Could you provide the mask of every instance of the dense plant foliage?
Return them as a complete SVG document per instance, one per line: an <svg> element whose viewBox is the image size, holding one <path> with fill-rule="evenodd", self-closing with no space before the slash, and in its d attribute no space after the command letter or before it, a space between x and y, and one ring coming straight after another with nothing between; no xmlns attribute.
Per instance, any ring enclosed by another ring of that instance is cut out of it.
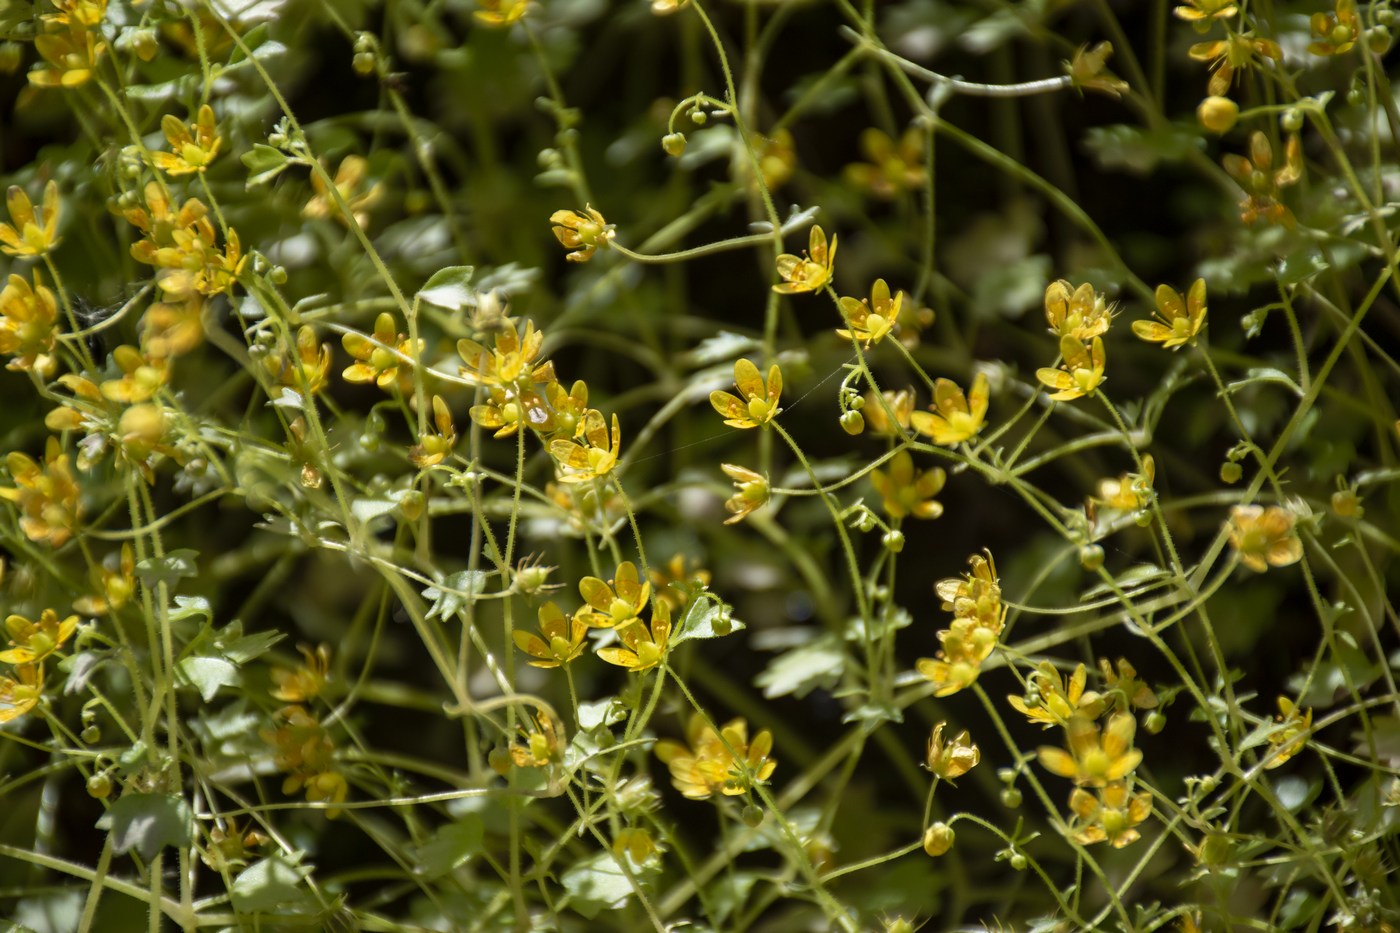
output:
<svg viewBox="0 0 1400 933"><path fill-rule="evenodd" d="M1386 70L1395 13L1381 2L794 0L779 2L539 0L0 0L0 358L0 568L0 912L23 930L1237 930L1396 930L1400 798L1400 616L1393 598L1400 550L1400 217L1400 110Z"/></svg>

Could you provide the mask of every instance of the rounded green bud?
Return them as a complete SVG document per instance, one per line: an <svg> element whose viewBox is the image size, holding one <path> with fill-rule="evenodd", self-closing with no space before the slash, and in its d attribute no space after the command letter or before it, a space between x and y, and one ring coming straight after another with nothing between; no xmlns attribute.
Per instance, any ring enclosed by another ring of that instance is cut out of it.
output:
<svg viewBox="0 0 1400 933"><path fill-rule="evenodd" d="M863 416L859 411L853 410L848 410L841 415L840 420L840 427L848 434L854 436L862 433L865 426Z"/></svg>
<svg viewBox="0 0 1400 933"><path fill-rule="evenodd" d="M1089 572L1097 571L1104 563L1104 550L1099 544L1088 544L1081 547L1079 554L1079 558L1082 568Z"/></svg>
<svg viewBox="0 0 1400 933"><path fill-rule="evenodd" d="M100 772L89 777L86 783L86 789L90 796L99 799L104 799L110 796L113 788L110 776L104 772Z"/></svg>
<svg viewBox="0 0 1400 933"><path fill-rule="evenodd" d="M488 764L491 769L499 775L504 776L508 774L512 766L512 761L509 752L503 748L498 747L492 749L488 755Z"/></svg>
<svg viewBox="0 0 1400 933"><path fill-rule="evenodd" d="M89 724L80 732L80 739L86 744L94 744L101 740L101 730L94 724Z"/></svg>
<svg viewBox="0 0 1400 933"><path fill-rule="evenodd" d="M1359 87L1354 87L1346 94L1346 100L1349 105L1354 106L1360 106L1365 103L1366 98L1364 90Z"/></svg>
<svg viewBox="0 0 1400 933"><path fill-rule="evenodd" d="M280 286L285 284L288 280L288 274L286 268L280 265L274 265L268 272L268 279L272 284Z"/></svg>
<svg viewBox="0 0 1400 933"><path fill-rule="evenodd" d="M690 117L693 123L697 125L703 125L707 123L708 119L708 114L701 110L697 109L690 112Z"/></svg>
<svg viewBox="0 0 1400 933"><path fill-rule="evenodd" d="M1360 504L1360 499L1354 489L1347 488L1338 490L1331 495L1331 505L1335 514L1344 518L1359 518L1364 512Z"/></svg>
<svg viewBox="0 0 1400 933"><path fill-rule="evenodd" d="M753 804L749 804L742 809L741 818L745 825L751 828L755 828L762 824L765 815L763 809Z"/></svg>
<svg viewBox="0 0 1400 933"><path fill-rule="evenodd" d="M368 77L374 73L376 64L376 55L372 52L364 51L355 53L352 60L352 66L354 71L359 75L363 77Z"/></svg>
<svg viewBox="0 0 1400 933"><path fill-rule="evenodd" d="M893 553L899 553L903 550L905 542L905 537L902 532L892 530L884 535L882 539L882 543L886 549Z"/></svg>
<svg viewBox="0 0 1400 933"><path fill-rule="evenodd" d="M1164 714L1157 710L1153 710L1145 717L1143 725L1145 730L1150 734L1154 735L1160 733L1166 724L1166 718Z"/></svg>
<svg viewBox="0 0 1400 933"><path fill-rule="evenodd" d="M923 848L930 857L938 857L947 853L952 847L955 841L955 831L945 823L939 822L932 825L925 833L923 839Z"/></svg>
<svg viewBox="0 0 1400 933"><path fill-rule="evenodd" d="M1001 793L1000 797L1002 804L1008 808L1013 809L1019 808L1023 800L1022 792L1018 788L1012 787L1007 787Z"/></svg>
<svg viewBox="0 0 1400 933"><path fill-rule="evenodd" d="M1221 96L1209 96L1202 100L1197 110L1198 121L1203 128L1215 134L1223 134L1229 131L1237 122L1239 114L1239 105L1229 98Z"/></svg>
<svg viewBox="0 0 1400 933"><path fill-rule="evenodd" d="M1025 870L1028 864L1027 856L1017 851L1009 860L1009 864L1014 870L1019 871Z"/></svg>
<svg viewBox="0 0 1400 933"><path fill-rule="evenodd" d="M1227 484L1233 484L1239 481L1242 476L1242 468L1237 462L1231 461L1227 461L1221 465L1219 473L1221 481Z"/></svg>
<svg viewBox="0 0 1400 933"><path fill-rule="evenodd" d="M1296 133L1302 130L1304 119L1302 112L1295 108L1292 108L1284 112L1280 120L1281 128L1288 133Z"/></svg>
<svg viewBox="0 0 1400 933"><path fill-rule="evenodd" d="M677 158L683 154L686 148L687 140L683 133L670 133L663 137L661 144L663 149L667 155Z"/></svg>

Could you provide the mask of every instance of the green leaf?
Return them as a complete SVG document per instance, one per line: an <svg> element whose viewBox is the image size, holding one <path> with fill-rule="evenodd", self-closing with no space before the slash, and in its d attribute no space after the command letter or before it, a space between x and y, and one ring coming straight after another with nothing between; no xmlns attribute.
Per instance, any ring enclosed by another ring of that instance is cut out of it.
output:
<svg viewBox="0 0 1400 933"><path fill-rule="evenodd" d="M1286 285L1296 285L1328 269L1328 264L1311 246L1307 249L1294 252L1283 258L1278 267L1277 274L1280 283Z"/></svg>
<svg viewBox="0 0 1400 933"><path fill-rule="evenodd" d="M472 266L455 266L442 269L430 277L426 284L417 294L417 299L452 311L459 311L475 302L474 293L470 286L474 270Z"/></svg>
<svg viewBox="0 0 1400 933"><path fill-rule="evenodd" d="M180 549L169 552L161 558L149 558L136 564L136 574L147 587L154 587L161 583L172 584L185 577L194 577L197 573L197 560L199 552L191 549Z"/></svg>
<svg viewBox="0 0 1400 933"><path fill-rule="evenodd" d="M463 571L449 575L440 585L427 587L422 594L425 599L433 602L426 616L430 619L436 617L446 619L454 615L480 594L484 590L488 573L484 571Z"/></svg>
<svg viewBox="0 0 1400 933"><path fill-rule="evenodd" d="M1169 125L1148 131L1132 126L1119 124L1089 129L1085 135L1084 145L1103 169L1120 169L1128 173L1142 175L1150 173L1159 162L1174 162L1182 160L1193 149L1202 146L1196 129Z"/></svg>
<svg viewBox="0 0 1400 933"><path fill-rule="evenodd" d="M678 632L672 639L672 643L676 644L693 639L707 639L723 637L746 627L744 623L732 617L731 613L732 607L710 597L694 602L678 628Z"/></svg>
<svg viewBox="0 0 1400 933"><path fill-rule="evenodd" d="M354 500L351 504L351 512L363 524L390 514L398 507L398 503L392 499L382 498L362 498Z"/></svg>
<svg viewBox="0 0 1400 933"><path fill-rule="evenodd" d="M176 666L177 676L181 684L195 686L206 703L211 702L221 686L237 686L240 680L237 667L225 659L217 657L194 656L183 659Z"/></svg>
<svg viewBox="0 0 1400 933"><path fill-rule="evenodd" d="M270 182L292 164L283 152L265 144L255 144L253 149L243 154L240 159L250 172L245 187L250 189Z"/></svg>
<svg viewBox="0 0 1400 933"><path fill-rule="evenodd" d="M141 794L127 793L120 797L97 822L97 828L109 831L114 851L123 853L134 848L147 860L151 859L165 846L183 847L189 845L192 839L192 812L189 805L182 797L159 794Z"/></svg>
<svg viewBox="0 0 1400 933"><path fill-rule="evenodd" d="M427 842L414 848L415 873L426 879L437 878L453 870L483 849L484 825L481 817L474 813L469 813L456 821L440 827Z"/></svg>
<svg viewBox="0 0 1400 933"><path fill-rule="evenodd" d="M170 622L178 622L193 618L201 617L207 620L212 619L212 608L208 600L204 597L179 595L174 597L175 607L168 612L167 616Z"/></svg>
<svg viewBox="0 0 1400 933"><path fill-rule="evenodd" d="M561 882L571 896L569 907L589 920L595 917L603 910L622 908L633 892L630 882L610 853L602 853L576 864L562 875Z"/></svg>
<svg viewBox="0 0 1400 933"><path fill-rule="evenodd" d="M775 658L755 680L756 685L762 688L765 696L770 699L791 694L799 699L817 687L831 689L839 680L847 658L838 637L831 633L826 633Z"/></svg>
<svg viewBox="0 0 1400 933"><path fill-rule="evenodd" d="M285 856L278 854L257 862L245 870L235 879L230 891L232 906L241 913L274 912L286 913L289 909L304 908L312 904L309 894L300 887L300 883L310 870L309 866L299 866L287 860Z"/></svg>

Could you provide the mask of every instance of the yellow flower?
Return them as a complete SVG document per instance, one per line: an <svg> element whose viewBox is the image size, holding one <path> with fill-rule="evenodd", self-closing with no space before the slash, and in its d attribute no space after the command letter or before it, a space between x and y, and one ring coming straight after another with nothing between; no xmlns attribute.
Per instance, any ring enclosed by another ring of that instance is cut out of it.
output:
<svg viewBox="0 0 1400 933"><path fill-rule="evenodd" d="M377 182L363 190L365 180L368 175L369 162L359 155L348 155L341 161L332 182L335 191L346 205L356 224L363 229L368 229L369 211L382 197L382 186ZM320 172L313 171L309 179L314 194L302 209L303 216L310 219L333 218L348 228L349 220L338 204L325 183Z"/></svg>
<svg viewBox="0 0 1400 933"><path fill-rule="evenodd" d="M1240 204L1242 221L1249 225L1260 219L1292 228L1296 222L1291 211L1280 201L1281 189L1295 184L1302 176L1301 144L1297 134L1290 135L1285 145L1285 164L1277 170L1273 170L1273 150L1268 138L1260 131L1251 135L1249 159L1233 154L1227 154L1221 158L1224 168L1247 194Z"/></svg>
<svg viewBox="0 0 1400 933"><path fill-rule="evenodd" d="M495 336L493 349L488 349L477 341L463 338L457 342L457 352L467 365L458 369L461 375L484 385L502 388L514 388L523 380L527 385L539 381L547 381L542 370L546 364L535 365L544 337L543 332L536 330L532 321L527 321L523 335L517 332L513 323L499 331Z"/></svg>
<svg viewBox="0 0 1400 933"><path fill-rule="evenodd" d="M843 328L836 331L837 335L845 339L858 341L866 348L878 343L891 332L897 321L904 296L903 292L896 292L892 299L887 283L882 279L877 279L872 287L869 301L846 297L839 298L838 305L850 329Z"/></svg>
<svg viewBox="0 0 1400 933"><path fill-rule="evenodd" d="M550 442L549 450L564 472L560 476L561 482L576 483L586 482L607 475L615 467L620 455L621 435L619 419L615 413L611 417L611 436L602 413L595 409L589 409L585 414L582 425L582 444L570 439L556 439Z"/></svg>
<svg viewBox="0 0 1400 933"><path fill-rule="evenodd" d="M559 381L553 379L545 386L545 398L549 405L541 407L539 413L532 409L527 412L527 418L536 430L551 434L553 438L569 439L577 436L584 427L584 417L588 409L588 385L582 380L576 380L567 391ZM545 418L538 418L541 411Z"/></svg>
<svg viewBox="0 0 1400 933"><path fill-rule="evenodd" d="M946 726L946 722L939 722L933 727L928 741L925 762L927 768L933 773L943 779L956 779L971 770L980 760L980 750L976 744L970 741L969 733L966 729L945 743L942 734Z"/></svg>
<svg viewBox="0 0 1400 933"><path fill-rule="evenodd" d="M784 184L792 175L797 163L793 135L786 129L781 129L769 136L755 134L754 146L764 184L771 192ZM753 188L749 170L751 165L746 157L739 163L743 168L745 177L749 177L748 186Z"/></svg>
<svg viewBox="0 0 1400 933"><path fill-rule="evenodd" d="M457 440L457 436L450 411L440 396L434 395L432 399L433 418L437 431L420 436L419 442L410 449L409 456L411 462L421 470L442 462L451 452Z"/></svg>
<svg viewBox="0 0 1400 933"><path fill-rule="evenodd" d="M749 514L768 502L771 492L770 485L765 477L744 467L732 464L721 464L722 471L733 480L736 488L735 494L725 502L725 508L731 513L731 517L725 520L725 524L734 524L742 520Z"/></svg>
<svg viewBox="0 0 1400 933"><path fill-rule="evenodd" d="M1242 563L1252 571L1263 572L1271 566L1280 567L1292 564L1301 559L1303 551L1302 544L1296 533L1294 513L1279 506L1240 505L1233 507L1227 524L1230 544L1237 552Z"/></svg>
<svg viewBox="0 0 1400 933"><path fill-rule="evenodd" d="M86 615L98 615L119 609L127 603L135 591L136 583L134 574L135 564L131 544L123 544L115 567L107 566L112 560L111 556L101 565L94 565L91 573L98 595L81 597L73 602L73 609Z"/></svg>
<svg viewBox="0 0 1400 933"><path fill-rule="evenodd" d="M54 609L44 609L37 621L31 621L19 615L9 615L5 621L5 627L10 637L11 649L0 652L0 662L16 665L26 664L41 661L62 646L75 632L79 623L78 616L72 615L60 621Z"/></svg>
<svg viewBox="0 0 1400 933"><path fill-rule="evenodd" d="M974 378L969 396L965 395L962 389L950 380L941 377L935 382L933 410L937 414L920 411L911 413L909 420L914 430L931 437L936 444L951 447L970 439L980 432L984 426L989 402L989 389L986 374L978 373Z"/></svg>
<svg viewBox="0 0 1400 933"><path fill-rule="evenodd" d="M11 721L31 711L37 704L42 694L43 684L43 666L36 664L21 664L14 669L15 677L0 677L0 724Z"/></svg>
<svg viewBox="0 0 1400 933"><path fill-rule="evenodd" d="M304 790L308 801L337 803L344 800L348 793L348 782L335 768L333 742L319 720L299 705L290 705L278 711L276 717L280 724L275 730L261 730L260 735L264 742L274 747L274 763L279 770L289 772L282 786L283 794L289 794ZM332 808L327 811L327 818L339 816L339 809Z"/></svg>
<svg viewBox="0 0 1400 933"><path fill-rule="evenodd" d="M347 382L361 384L373 382L386 392L396 388L406 396L412 389L412 380L409 368L401 357L416 359L424 344L420 337L417 349L406 336L397 332L394 317L388 312L383 312L377 316L372 338L356 332L343 334L342 346L357 361L343 371L342 376Z"/></svg>
<svg viewBox="0 0 1400 933"><path fill-rule="evenodd" d="M920 674L937 686L933 696L942 697L954 694L975 682L980 672L980 665L995 649L1002 626L1003 611L998 608L994 616L995 622L989 625L978 614L958 615L947 629L937 633L941 648L935 658L919 658L916 667Z"/></svg>
<svg viewBox="0 0 1400 933"><path fill-rule="evenodd" d="M489 390L487 402L473 406L469 411L469 416L473 422L481 426L495 431L493 437L498 439L513 436L526 421L526 406L530 405L531 400L539 398L532 393L525 393L516 400L517 393L494 388Z"/></svg>
<svg viewBox="0 0 1400 933"><path fill-rule="evenodd" d="M1097 692L1085 690L1087 679L1086 666L1080 662L1066 684L1050 662L1044 662L1029 676L1031 692L1037 701L1029 705L1021 696L1008 696L1009 703L1033 723L1039 723L1046 729L1056 725L1067 725L1074 715L1095 718L1105 709L1105 699Z"/></svg>
<svg viewBox="0 0 1400 933"><path fill-rule="evenodd" d="M269 356L266 360L267 369L280 385L302 391L302 380L305 380L306 391L313 396L324 390L328 384L330 366L332 362L332 349L329 343L318 343L314 329L309 325L303 325L298 329L295 339L295 359L280 355Z"/></svg>
<svg viewBox="0 0 1400 933"><path fill-rule="evenodd" d="M1355 0L1335 0L1333 13L1316 12L1310 18L1311 31L1314 41L1309 44L1308 51L1314 55L1325 56L1343 55L1352 49L1364 30L1356 9Z"/></svg>
<svg viewBox="0 0 1400 933"><path fill-rule="evenodd" d="M1046 316L1051 332L1060 337L1071 335L1082 341L1088 341L1107 332L1112 319L1112 308L1101 294L1096 293L1092 285L1085 283L1072 291L1068 282L1064 280L1058 280L1051 283L1045 291L1044 302Z"/></svg>
<svg viewBox="0 0 1400 933"><path fill-rule="evenodd" d="M35 48L49 65L29 71L28 78L34 86L73 88L89 82L98 62L107 50L107 44L96 29L90 29L78 22L69 22L66 31L49 31L34 38Z"/></svg>
<svg viewBox="0 0 1400 933"><path fill-rule="evenodd" d="M1236 0L1182 0L1182 5L1174 8L1173 12L1178 18L1190 22L1202 32L1211 20L1232 18L1240 11Z"/></svg>
<svg viewBox="0 0 1400 933"><path fill-rule="evenodd" d="M923 835L922 844L924 850L930 857L939 857L949 852L955 841L955 830L945 822L939 821L930 826Z"/></svg>
<svg viewBox="0 0 1400 933"><path fill-rule="evenodd" d="M105 17L108 0L51 0L52 5L57 9L58 13L44 14L41 18L45 24L77 24L89 27L99 25Z"/></svg>
<svg viewBox="0 0 1400 933"><path fill-rule="evenodd" d="M633 866L640 867L662 851L648 830L638 827L627 827L618 831L614 838L611 848L615 858L620 859L625 856L631 860Z"/></svg>
<svg viewBox="0 0 1400 933"><path fill-rule="evenodd" d="M860 147L869 162L849 164L845 169L846 180L855 187L883 200L892 200L907 192L921 188L926 178L924 163L924 133L917 127L910 127L901 137L897 145L887 134L873 127L862 131L859 141Z"/></svg>
<svg viewBox="0 0 1400 933"><path fill-rule="evenodd" d="M776 258L776 270L784 282L773 286L774 291L781 294L791 294L818 291L830 281L838 239L833 235L829 249L825 233L820 226L815 225L810 229L808 250L801 257L791 254L782 254Z"/></svg>
<svg viewBox="0 0 1400 933"><path fill-rule="evenodd" d="M203 104L200 108L191 127L172 114L166 114L162 119L161 126L172 151L155 153L153 157L157 167L173 177L193 173L203 173L218 153L222 145L222 139L219 135L214 112L208 104Z"/></svg>
<svg viewBox="0 0 1400 933"><path fill-rule="evenodd" d="M972 570L960 578L946 578L937 582L934 588L942 602L942 610L954 612L955 617L974 619L981 625L999 632L1004 622L1006 611L1000 600L1000 588L993 557L989 551L984 551L984 555L973 555L968 559Z"/></svg>
<svg viewBox="0 0 1400 933"><path fill-rule="evenodd" d="M43 285L39 272L35 269L33 286L18 274L11 274L0 294L0 352L12 357L5 367L12 370L31 370L42 376L53 375L57 362L53 354L57 339L57 302L53 292Z"/></svg>
<svg viewBox="0 0 1400 933"><path fill-rule="evenodd" d="M654 603L650 629L638 619L618 630L618 636L625 647L612 646L599 649L597 654L605 662L626 668L633 673L641 673L660 664L667 652L671 628L670 609L667 603L659 600Z"/></svg>
<svg viewBox="0 0 1400 933"><path fill-rule="evenodd" d="M1047 387L1058 390L1049 398L1059 401L1071 400L1093 394L1104 380L1105 354L1101 337L1094 337L1088 348L1079 339L1068 335L1061 338L1060 348L1063 361L1060 368L1041 368L1036 371L1037 379Z"/></svg>
<svg viewBox="0 0 1400 933"><path fill-rule="evenodd" d="M710 394L710 402L717 412L726 418L724 423L732 427L745 429L757 427L770 421L782 410L777 405L782 389L782 376L780 368L775 362L770 368L766 380L762 378L756 366L750 360L741 358L734 364L734 381L743 399L717 389Z"/></svg>
<svg viewBox="0 0 1400 933"><path fill-rule="evenodd" d="M151 305L142 317L142 345L152 358L168 358L182 355L199 346L205 339L203 316L206 301L200 296L196 295L179 302L158 302Z"/></svg>
<svg viewBox="0 0 1400 933"><path fill-rule="evenodd" d="M276 686L269 692L274 698L287 702L299 703L321 695L329 679L330 647L322 642L314 651L307 645L299 645L298 649L304 659L303 665L295 670L275 668L271 673L271 678Z"/></svg>
<svg viewBox="0 0 1400 933"><path fill-rule="evenodd" d="M1142 751L1131 747L1136 728L1136 720L1130 713L1120 712L1113 715L1102 732L1093 720L1081 715L1073 716L1066 725L1066 734L1069 751L1054 747L1042 747L1037 750L1039 761L1044 768L1054 774L1071 779L1080 786L1104 787L1111 782L1120 781L1131 773L1142 760Z"/></svg>
<svg viewBox="0 0 1400 933"><path fill-rule="evenodd" d="M936 519L943 513L943 505L932 498L943 488L946 477L945 471L937 467L916 474L908 450L900 450L891 461L889 473L876 469L870 472L871 483L882 498L884 511L892 518L900 519L910 515L923 519Z"/></svg>
<svg viewBox="0 0 1400 933"><path fill-rule="evenodd" d="M68 455L62 452L56 438L50 437L46 445L45 463L42 468L25 453L11 452L5 460L15 484L15 488L0 488L0 497L15 503L20 508L20 528L31 541L46 542L56 548L66 543L76 530L81 514L78 488L69 465Z"/></svg>
<svg viewBox="0 0 1400 933"><path fill-rule="evenodd" d="M676 554L664 566L651 568L650 577L657 598L667 603L673 612L678 612L686 606L694 595L707 589L711 581L711 573L699 565L698 561L688 560L684 554Z"/></svg>
<svg viewBox="0 0 1400 933"><path fill-rule="evenodd" d="M1268 742L1273 746L1272 755L1263 767L1267 769L1277 768L1297 754L1305 748L1312 725L1313 709L1300 710L1291 700L1283 696L1278 696L1277 703L1280 715L1275 720L1280 724L1280 728L1268 735Z"/></svg>
<svg viewBox="0 0 1400 933"><path fill-rule="evenodd" d="M1152 500L1152 492L1155 475L1155 460L1151 454L1143 455L1144 473L1124 473L1118 479L1106 478L1099 481L1097 502L1108 508L1126 512L1132 512L1147 508Z"/></svg>
<svg viewBox="0 0 1400 933"><path fill-rule="evenodd" d="M24 190L18 186L11 186L7 193L7 206L11 223L0 223L0 251L12 256L36 257L46 254L59 243L58 226L61 205L56 181L49 180L45 186L40 209L37 216L33 204Z"/></svg>
<svg viewBox="0 0 1400 933"><path fill-rule="evenodd" d="M538 611L540 635L520 630L513 631L512 637L516 646L534 659L526 663L539 668L556 668L571 662L582 654L589 623L577 615L570 619L551 601L545 603Z"/></svg>
<svg viewBox="0 0 1400 933"><path fill-rule="evenodd" d="M1072 85L1079 90L1093 90L1117 98L1130 89L1128 84L1107 70L1106 63L1113 52L1112 44L1105 40L1092 47L1085 45L1078 48L1070 62L1066 64L1066 70L1070 77Z"/></svg>
<svg viewBox="0 0 1400 933"><path fill-rule="evenodd" d="M1147 793L1131 795L1125 782L1119 781L1105 785L1096 796L1078 787L1071 794L1069 805L1079 824L1072 834L1073 840L1084 845L1107 841L1115 848L1122 848L1139 839L1140 835L1135 827L1152 814L1151 795Z"/></svg>
<svg viewBox="0 0 1400 933"><path fill-rule="evenodd" d="M590 260L598 248L605 248L615 236L614 225L608 224L599 212L586 205L583 214L569 210L560 210L553 213L550 218L552 232L561 245L570 251L565 258L569 261L582 263Z"/></svg>
<svg viewBox="0 0 1400 933"><path fill-rule="evenodd" d="M1204 278L1198 278L1189 289L1184 303L1180 294L1166 284L1158 286L1155 295L1158 316L1162 322L1142 320L1133 322L1132 331L1140 338L1147 341L1162 343L1164 348L1175 350L1186 344L1193 344L1204 323L1207 311L1206 298L1206 284Z"/></svg>
<svg viewBox="0 0 1400 933"><path fill-rule="evenodd" d="M527 11L529 5L528 0L476 0L480 8L474 12L474 17L481 25L492 28L499 28L511 25L521 19Z"/></svg>
<svg viewBox="0 0 1400 933"><path fill-rule="evenodd" d="M1257 61L1267 58L1277 62L1282 62L1282 51L1278 43L1271 40L1257 38L1247 33L1231 34L1227 39L1198 43L1191 46L1187 54L1194 60L1212 62L1212 75L1206 88L1209 96L1226 96L1237 71L1256 66Z"/></svg>
<svg viewBox="0 0 1400 933"><path fill-rule="evenodd" d="M534 731L528 731L523 727L518 727L524 742L519 745L512 745L509 756L517 767L543 768L561 760L564 746L563 740L552 716L540 711L533 717L535 727Z"/></svg>
<svg viewBox="0 0 1400 933"><path fill-rule="evenodd" d="M1137 677L1137 673L1133 665L1123 658L1118 659L1116 673L1107 658L1099 658L1098 665L1106 686L1106 693L1114 694L1113 699L1119 710L1125 710L1130 706L1146 710L1155 709L1159 704L1158 698L1148 685Z"/></svg>
<svg viewBox="0 0 1400 933"><path fill-rule="evenodd" d="M655 15L662 16L674 14L685 7L689 4L689 0L652 0L651 9Z"/></svg>
<svg viewBox="0 0 1400 933"><path fill-rule="evenodd" d="M591 576L584 577L579 584L579 593L588 605L575 616L591 628L609 628L625 626L637 620L646 607L650 597L651 587L649 582L640 581L635 563L625 561L618 565L614 580L606 582Z"/></svg>
<svg viewBox="0 0 1400 933"><path fill-rule="evenodd" d="M129 404L148 401L165 385L169 377L169 365L165 359L144 357L135 347L124 345L116 348L112 353L112 358L122 372L121 378L101 382L101 394L110 400Z"/></svg>
<svg viewBox="0 0 1400 933"><path fill-rule="evenodd" d="M871 392L866 394L861 412L869 429L877 435L900 437L910 427L915 399L913 390L908 388L897 390L888 390L881 392L885 405ZM895 419L893 427L885 410L886 404Z"/></svg>
<svg viewBox="0 0 1400 933"><path fill-rule="evenodd" d="M687 730L688 746L673 740L661 740L655 744L655 754L670 770L675 787L689 799L707 799L717 792L730 797L745 794L754 784L765 782L776 768L776 761L771 757L772 735L768 730L761 731L749 742L747 722L741 718L732 719L717 732L697 711L690 718Z"/></svg>

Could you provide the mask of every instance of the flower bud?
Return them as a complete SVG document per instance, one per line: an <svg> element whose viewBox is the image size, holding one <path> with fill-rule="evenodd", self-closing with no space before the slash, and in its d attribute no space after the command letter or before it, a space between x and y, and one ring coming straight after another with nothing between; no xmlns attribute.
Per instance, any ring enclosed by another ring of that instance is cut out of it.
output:
<svg viewBox="0 0 1400 933"><path fill-rule="evenodd" d="M1223 134L1231 129L1238 119L1239 107L1232 99L1220 96L1210 96L1202 100L1197 110L1198 122L1207 130L1216 134Z"/></svg>
<svg viewBox="0 0 1400 933"><path fill-rule="evenodd" d="M1166 718L1164 714L1157 710L1153 710L1145 717L1143 725L1145 730L1150 734L1154 735L1160 733L1165 726L1166 722Z"/></svg>
<svg viewBox="0 0 1400 933"><path fill-rule="evenodd" d="M1289 133L1296 133L1302 130L1304 120L1303 115L1297 108L1292 108L1284 112L1280 120L1280 125L1284 132Z"/></svg>
<svg viewBox="0 0 1400 933"><path fill-rule="evenodd" d="M12 74L18 70L23 59L23 47L16 42L0 42L0 74Z"/></svg>
<svg viewBox="0 0 1400 933"><path fill-rule="evenodd" d="M663 137L661 142L663 150L670 156L677 158L683 154L686 148L687 140L683 133L670 133Z"/></svg>
<svg viewBox="0 0 1400 933"><path fill-rule="evenodd" d="M1023 853L1018 852L1010 856L1009 863L1012 868L1017 871L1021 871L1025 870L1028 864L1027 858Z"/></svg>
<svg viewBox="0 0 1400 933"><path fill-rule="evenodd" d="M762 824L764 817L764 811L756 805L751 804L743 808L741 818L745 825L751 828L755 828Z"/></svg>
<svg viewBox="0 0 1400 933"><path fill-rule="evenodd" d="M1237 462L1231 461L1227 461L1221 465L1219 474L1221 481L1227 484L1233 484L1239 481L1242 475L1242 468Z"/></svg>
<svg viewBox="0 0 1400 933"><path fill-rule="evenodd" d="M882 543L886 549L893 553L899 553L903 550L905 542L905 537L901 531L890 531L885 534L882 539Z"/></svg>
<svg viewBox="0 0 1400 933"><path fill-rule="evenodd" d="M840 424L843 430L848 434L853 436L861 434L864 429L864 419L859 411L849 410L841 415L840 420Z"/></svg>
<svg viewBox="0 0 1400 933"><path fill-rule="evenodd" d="M99 799L104 799L110 796L112 789L111 777L104 771L91 776L86 783L86 789L90 796Z"/></svg>
<svg viewBox="0 0 1400 933"><path fill-rule="evenodd" d="M354 54L352 61L353 70L359 75L363 77L367 77L373 74L376 66L376 56L371 52L358 52Z"/></svg>
<svg viewBox="0 0 1400 933"><path fill-rule="evenodd" d="M930 857L938 857L947 853L953 846L955 839L955 831L945 823L939 822L932 825L925 833L923 839L923 848Z"/></svg>
<svg viewBox="0 0 1400 933"><path fill-rule="evenodd" d="M1104 550L1099 544L1087 544L1080 548L1079 557L1081 565L1086 571L1097 571L1104 563Z"/></svg>
<svg viewBox="0 0 1400 933"><path fill-rule="evenodd" d="M160 51L159 41L154 29L147 28L133 30L130 34L129 39L130 48L142 62L149 62L154 60Z"/></svg>
<svg viewBox="0 0 1400 933"><path fill-rule="evenodd" d="M1354 489L1347 488L1338 490L1331 495L1331 505L1335 514L1344 518L1359 518L1364 512L1360 504L1360 500Z"/></svg>
<svg viewBox="0 0 1400 933"><path fill-rule="evenodd" d="M1003 805L1010 809L1015 809L1019 807L1024 799L1022 793L1018 788L1012 787L1007 787L1001 793L1000 798Z"/></svg>

